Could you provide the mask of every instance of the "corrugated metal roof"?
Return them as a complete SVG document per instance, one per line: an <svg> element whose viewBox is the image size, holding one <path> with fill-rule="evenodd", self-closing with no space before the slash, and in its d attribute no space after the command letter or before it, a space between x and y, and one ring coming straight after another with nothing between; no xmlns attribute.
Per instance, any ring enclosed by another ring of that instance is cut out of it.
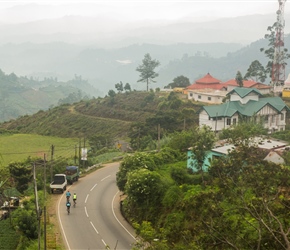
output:
<svg viewBox="0 0 290 250"><path fill-rule="evenodd" d="M252 116L257 113L264 107L267 105L269 105L273 108L277 110L277 112L281 112L285 107L288 111L290 109L289 108L283 101L280 97L268 97L266 98L262 98L261 97L259 101L251 100L249 101L245 104L241 104L240 101L230 101L219 105L203 106L201 110L205 110L209 116L210 118L219 117L231 117L236 113L238 113L244 116Z"/></svg>
<svg viewBox="0 0 290 250"><path fill-rule="evenodd" d="M239 87L235 88L227 94L230 95L234 93L234 92L236 93L242 98L246 96L252 92L256 93L257 95L262 96L261 92L258 89L254 88L248 88Z"/></svg>

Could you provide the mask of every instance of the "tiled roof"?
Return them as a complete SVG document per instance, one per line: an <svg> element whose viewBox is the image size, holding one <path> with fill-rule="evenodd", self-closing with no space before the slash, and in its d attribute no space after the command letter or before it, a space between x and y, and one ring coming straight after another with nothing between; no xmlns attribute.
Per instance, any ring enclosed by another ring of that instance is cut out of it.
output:
<svg viewBox="0 0 290 250"><path fill-rule="evenodd" d="M245 104L241 104L240 101L230 101L219 105L203 106L201 110L205 110L209 116L209 117L213 118L214 117L232 117L235 113L239 113L242 115L247 116L251 116L258 112L264 107L267 105L271 106L279 112L280 112L285 108L289 110L288 106L286 105L280 97L269 97L267 98L262 98L261 97L259 101L251 100L249 101Z"/></svg>
<svg viewBox="0 0 290 250"><path fill-rule="evenodd" d="M271 86L261 83L256 82L252 80L243 80L243 87L250 88L264 89L271 88ZM223 83L226 86L238 86L238 85L235 79L231 79Z"/></svg>
<svg viewBox="0 0 290 250"><path fill-rule="evenodd" d="M208 73L207 73L204 77L199 79L194 82L197 84L217 84L221 83L221 81L213 77Z"/></svg>
<svg viewBox="0 0 290 250"><path fill-rule="evenodd" d="M211 89L220 90L224 88L224 85L222 84L216 83L218 84L201 84L195 83L191 85L186 88L187 89L191 90L202 89Z"/></svg>

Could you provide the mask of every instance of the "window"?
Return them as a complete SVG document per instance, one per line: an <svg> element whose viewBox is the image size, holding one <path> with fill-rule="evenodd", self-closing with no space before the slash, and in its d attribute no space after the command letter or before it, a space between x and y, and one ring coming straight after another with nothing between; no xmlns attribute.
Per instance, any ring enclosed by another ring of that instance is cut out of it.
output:
<svg viewBox="0 0 290 250"><path fill-rule="evenodd" d="M209 102L211 99L211 97L208 97Z"/></svg>
<svg viewBox="0 0 290 250"><path fill-rule="evenodd" d="M284 113L281 113L281 121L284 121L285 118Z"/></svg>
<svg viewBox="0 0 290 250"><path fill-rule="evenodd" d="M268 123L269 116L267 114L265 117L265 123Z"/></svg>
<svg viewBox="0 0 290 250"><path fill-rule="evenodd" d="M190 97L194 96L193 95L193 93L190 93Z"/></svg>
<svg viewBox="0 0 290 250"><path fill-rule="evenodd" d="M236 118L233 118L233 125L236 125Z"/></svg>
<svg viewBox="0 0 290 250"><path fill-rule="evenodd" d="M227 118L226 124L229 125L231 125L231 118Z"/></svg>
<svg viewBox="0 0 290 250"><path fill-rule="evenodd" d="M202 96L198 95L198 99L201 99L201 97Z"/></svg>

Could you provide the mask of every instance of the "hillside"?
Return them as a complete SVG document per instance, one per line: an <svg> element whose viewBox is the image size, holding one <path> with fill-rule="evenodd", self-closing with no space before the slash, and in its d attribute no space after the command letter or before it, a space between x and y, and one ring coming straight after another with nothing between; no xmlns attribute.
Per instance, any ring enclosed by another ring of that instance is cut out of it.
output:
<svg viewBox="0 0 290 250"><path fill-rule="evenodd" d="M148 126L153 127L157 122L167 131L181 129L184 125L184 121L182 115L185 111L194 113L198 110L200 106L192 103L191 101L181 99L174 93L174 97L168 98L169 94L135 91L124 93L118 93L114 98L110 97L100 98L80 102L70 105L67 104L52 108L47 111L40 111L32 115L26 115L14 120L0 124L0 129L13 130L22 133L32 133L36 134L63 137L89 137L93 135L109 135L114 138L123 138L128 136L128 132L132 124L139 123L145 123L149 120ZM192 117L187 125L189 127L197 124L197 117ZM173 103L177 99L179 104L174 106Z"/></svg>
<svg viewBox="0 0 290 250"><path fill-rule="evenodd" d="M7 75L0 69L0 121L5 121L16 118L20 116L33 114L41 110L46 110L51 107L56 106L62 103L71 103L85 99L91 98L96 95L98 95L98 91L91 85L80 77L75 75L75 78L66 82L58 81L56 77L47 78L40 80L32 77L30 78L17 75L13 73Z"/></svg>

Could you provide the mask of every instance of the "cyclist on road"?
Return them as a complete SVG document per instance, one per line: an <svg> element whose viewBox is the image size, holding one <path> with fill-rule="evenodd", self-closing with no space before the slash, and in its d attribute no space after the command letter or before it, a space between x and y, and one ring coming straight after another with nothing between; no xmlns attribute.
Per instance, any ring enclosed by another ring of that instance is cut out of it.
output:
<svg viewBox="0 0 290 250"><path fill-rule="evenodd" d="M66 204L68 215L70 212L70 208L71 204L68 200Z"/></svg>
<svg viewBox="0 0 290 250"><path fill-rule="evenodd" d="M76 205L77 195L74 191L73 197L74 207Z"/></svg>
<svg viewBox="0 0 290 250"><path fill-rule="evenodd" d="M66 193L67 202L68 201L69 201L71 194L69 191L69 189Z"/></svg>

